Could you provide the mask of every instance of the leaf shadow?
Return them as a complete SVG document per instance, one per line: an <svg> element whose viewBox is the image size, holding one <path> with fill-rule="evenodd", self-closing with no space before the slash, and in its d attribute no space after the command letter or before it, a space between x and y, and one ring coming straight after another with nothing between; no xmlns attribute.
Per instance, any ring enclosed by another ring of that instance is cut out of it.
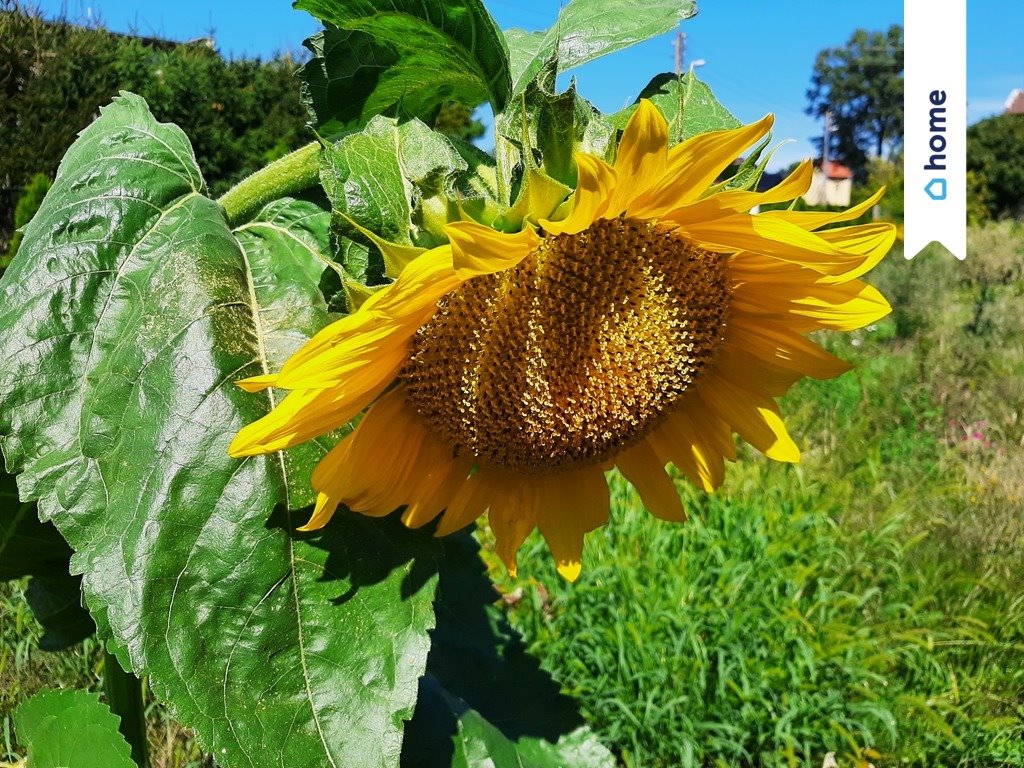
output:
<svg viewBox="0 0 1024 768"><path fill-rule="evenodd" d="M435 618L425 676L420 680L414 717L406 724L400 765L410 768L450 768L455 755L455 743L465 718L482 718L501 736L513 743L546 742L553 744L585 724L576 701L561 693L559 685L527 651L522 638L509 624L497 604L499 597L479 556L479 547L469 530L440 539L433 537L433 525L410 531L401 522L399 512L377 520L341 509L324 529L307 533L294 530L304 513L277 509L267 522L268 528L284 529L293 539L326 552L321 580L345 585L331 602L339 606L355 598L359 590L394 578L395 571L404 571L399 592L403 601L417 594L436 577Z"/></svg>
<svg viewBox="0 0 1024 768"><path fill-rule="evenodd" d="M510 740L539 739L554 743L584 724L577 702L561 693L559 685L526 650L522 637L509 625L502 611L495 605L499 598L478 555L479 546L468 531L442 539L443 551L435 609L436 619L426 673L420 684L420 695L413 719L407 725L401 764L407 768L432 768L451 765L460 718L472 709Z"/></svg>
<svg viewBox="0 0 1024 768"><path fill-rule="evenodd" d="M340 508L328 525L318 531L304 532L296 530L297 521L306 519L306 511L290 512L279 506L268 519L267 527L283 529L291 538L326 552L321 581L338 581L348 587L330 602L341 605L353 599L361 589L378 584L390 578L396 570L406 570L400 585L401 599L405 600L417 594L436 575L441 546L428 530L409 530L402 524L398 512L383 518L372 518Z"/></svg>

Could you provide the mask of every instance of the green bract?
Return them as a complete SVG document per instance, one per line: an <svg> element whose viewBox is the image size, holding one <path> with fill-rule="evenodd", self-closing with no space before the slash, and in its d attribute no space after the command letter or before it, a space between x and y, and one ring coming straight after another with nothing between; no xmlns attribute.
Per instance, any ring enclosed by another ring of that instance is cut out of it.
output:
<svg viewBox="0 0 1024 768"><path fill-rule="evenodd" d="M175 126L156 122L142 98L124 93L79 135L3 279L0 303L0 433L6 462L25 504L7 489L0 512L0 577L35 576L55 597L38 601L41 614L64 611L57 645L87 633L73 574L81 574L85 605L122 665L143 676L223 766L560 766L611 766L613 760L491 607L495 597L466 538L443 543L397 524L345 514L316 535L296 533L312 500L310 470L334 442L324 439L269 458L229 459L225 449L238 428L268 412L278 395L244 394L233 382L277 369L309 337L395 276L403 260L442 241L444 224L464 216L511 229L521 226L526 195L559 204L575 185L574 150L608 156L625 115L604 116L575 91L555 92L556 73L671 29L695 10L691 0L661 0L641 7L618 0L576 0L565 7L556 26L546 32L499 31L479 0L298 1L327 27L307 43L314 56L302 71L302 88L319 142L259 172L217 201L210 198L187 137ZM683 135L737 124L701 83L667 77L647 89ZM434 132L426 124L446 100L492 104L497 128L497 160Z"/></svg>

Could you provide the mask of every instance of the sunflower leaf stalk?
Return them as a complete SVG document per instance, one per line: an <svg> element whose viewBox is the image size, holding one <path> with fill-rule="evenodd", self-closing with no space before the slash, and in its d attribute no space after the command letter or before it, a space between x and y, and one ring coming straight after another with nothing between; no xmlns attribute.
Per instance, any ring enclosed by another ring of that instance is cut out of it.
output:
<svg viewBox="0 0 1024 768"><path fill-rule="evenodd" d="M274 201L305 191L318 183L320 168L318 158L320 147L319 142L313 142L283 157L249 176L227 191L218 201L223 208L230 227L235 227L246 223L254 218L261 208Z"/></svg>

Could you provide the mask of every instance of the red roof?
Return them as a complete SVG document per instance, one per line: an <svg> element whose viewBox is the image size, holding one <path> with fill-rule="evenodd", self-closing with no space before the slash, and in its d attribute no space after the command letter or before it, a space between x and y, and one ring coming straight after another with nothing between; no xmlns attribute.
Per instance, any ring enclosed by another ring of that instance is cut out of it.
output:
<svg viewBox="0 0 1024 768"><path fill-rule="evenodd" d="M1024 114L1024 90L1020 89L1015 89L1010 95L1005 104L1005 112L1012 114Z"/></svg>
<svg viewBox="0 0 1024 768"><path fill-rule="evenodd" d="M829 161L825 163L823 169L829 179L849 179L853 178L853 173L848 167L836 162Z"/></svg>

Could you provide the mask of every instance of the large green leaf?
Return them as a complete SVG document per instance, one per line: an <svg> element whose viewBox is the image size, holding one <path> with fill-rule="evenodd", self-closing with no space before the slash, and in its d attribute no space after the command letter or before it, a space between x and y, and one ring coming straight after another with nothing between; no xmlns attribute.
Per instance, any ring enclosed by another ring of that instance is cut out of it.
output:
<svg viewBox="0 0 1024 768"><path fill-rule="evenodd" d="M225 454L235 430L267 412L272 394L244 394L232 382L272 368L268 351L283 355L315 325L321 310L282 309L314 295L308 281L319 272L312 249L301 246L269 265L260 250L287 236L306 240L296 219L270 209L259 218L290 233L252 226L235 239L218 204L207 198L188 140L178 128L156 122L140 98L123 94L83 133L68 154L0 289L0 430L9 470L18 473L23 498L38 500L41 518L52 519L76 552L71 566L84 574L86 601L102 631L114 639L122 664L150 677L152 687L226 766L388 766L397 763L404 719L410 716L426 658L435 581L433 541L391 524L343 514L317 535L294 533L306 515L293 513L287 503L288 462L281 455L237 461Z"/></svg>
<svg viewBox="0 0 1024 768"><path fill-rule="evenodd" d="M559 73L671 30L681 21L696 14L696 0L651 0L642 4L631 0L572 0L561 11L554 25L545 32L526 32L516 29L506 31L513 88L512 94L522 93L549 61L554 59Z"/></svg>
<svg viewBox="0 0 1024 768"><path fill-rule="evenodd" d="M100 702L97 694L76 690L43 690L18 707L14 714L16 734L20 742L28 748L28 764L34 768L137 768L131 758L130 747L118 730L119 718Z"/></svg>
<svg viewBox="0 0 1024 768"><path fill-rule="evenodd" d="M469 104L489 101L497 112L506 104L511 87L506 42L480 0L389 0L383 3L363 0L299 0L294 4L327 24L327 29L306 42L314 58L302 68L303 94L318 129L327 134L366 123L372 115L385 113L428 118L443 101L454 100Z"/></svg>
<svg viewBox="0 0 1024 768"><path fill-rule="evenodd" d="M39 641L39 647L46 651L62 650L95 632L95 626L87 611L81 606L81 577L69 573L72 551L53 524L38 520L35 503L20 502L14 477L0 471L0 580L19 579L26 576L33 576L26 590L26 599L36 619L45 629Z"/></svg>
<svg viewBox="0 0 1024 768"><path fill-rule="evenodd" d="M558 768L569 765L584 768L611 768L615 760L584 725L575 701L560 693L558 685L526 651L520 636L512 629L495 603L499 599L477 555L478 547L468 532L445 538L436 606L437 625L431 634L433 642L414 717L408 728L401 762L405 768Z"/></svg>
<svg viewBox="0 0 1024 768"><path fill-rule="evenodd" d="M660 109L668 121L670 132L670 143L674 144L684 139L701 133L735 128L741 124L716 98L708 85L689 73L679 76L669 73L663 73L653 78L641 92L636 101L647 99ZM613 123L621 130L637 107L635 103L610 117Z"/></svg>

